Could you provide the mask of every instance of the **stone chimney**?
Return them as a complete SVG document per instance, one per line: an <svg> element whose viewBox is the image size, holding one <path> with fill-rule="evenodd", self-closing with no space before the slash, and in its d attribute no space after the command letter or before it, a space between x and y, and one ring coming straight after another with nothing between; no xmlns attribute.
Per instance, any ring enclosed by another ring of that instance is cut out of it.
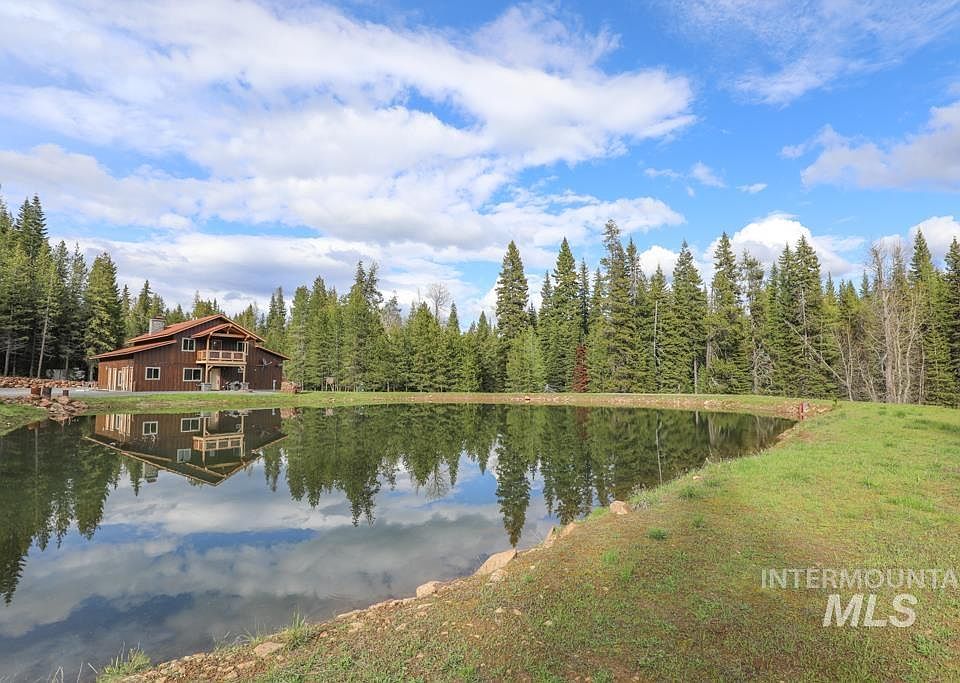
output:
<svg viewBox="0 0 960 683"><path fill-rule="evenodd" d="M161 317L155 317L150 319L149 324L149 334L155 334L161 332L165 327L165 319Z"/></svg>

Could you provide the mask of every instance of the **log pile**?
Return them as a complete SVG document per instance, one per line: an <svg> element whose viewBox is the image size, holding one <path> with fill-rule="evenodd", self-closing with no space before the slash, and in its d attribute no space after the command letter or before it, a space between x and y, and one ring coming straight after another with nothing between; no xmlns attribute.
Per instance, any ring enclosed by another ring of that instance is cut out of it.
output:
<svg viewBox="0 0 960 683"><path fill-rule="evenodd" d="M0 388L24 388L28 389L33 387L50 388L78 388L84 386L84 382L72 380L56 380L12 376L8 377L0 377Z"/></svg>

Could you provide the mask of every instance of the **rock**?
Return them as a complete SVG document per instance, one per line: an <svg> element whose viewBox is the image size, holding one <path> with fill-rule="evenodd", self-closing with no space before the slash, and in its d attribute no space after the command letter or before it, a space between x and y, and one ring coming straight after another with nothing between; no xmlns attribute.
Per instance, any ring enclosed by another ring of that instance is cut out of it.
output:
<svg viewBox="0 0 960 683"><path fill-rule="evenodd" d="M239 676L235 670L231 670L226 673L219 676L220 680L234 680Z"/></svg>
<svg viewBox="0 0 960 683"><path fill-rule="evenodd" d="M253 653L257 656L263 658L271 655L283 648L283 645L276 642L269 641L262 643L254 648Z"/></svg>
<svg viewBox="0 0 960 683"><path fill-rule="evenodd" d="M344 619L356 617L362 613L362 610L354 610L343 613L336 615L336 619Z"/></svg>
<svg viewBox="0 0 960 683"><path fill-rule="evenodd" d="M568 537L572 532L576 530L576 525L573 521L565 526L559 534L560 538Z"/></svg>
<svg viewBox="0 0 960 683"><path fill-rule="evenodd" d="M501 569L505 566L515 557L517 553L516 549L512 549L491 555L481 566L475 573L475 575L488 575L499 569Z"/></svg>
<svg viewBox="0 0 960 683"><path fill-rule="evenodd" d="M507 573L502 569L496 569L489 575L488 583L500 583L506 579Z"/></svg>
<svg viewBox="0 0 960 683"><path fill-rule="evenodd" d="M256 665L256 660L247 660L236 665L236 669L243 671L248 669Z"/></svg>
<svg viewBox="0 0 960 683"><path fill-rule="evenodd" d="M504 608L503 607L499 607L494 610L494 612L497 614L501 614L504 612Z"/></svg>
<svg viewBox="0 0 960 683"><path fill-rule="evenodd" d="M625 515L630 512L630 508L628 504L622 501L617 500L611 503L609 507L610 512L616 515Z"/></svg>
<svg viewBox="0 0 960 683"><path fill-rule="evenodd" d="M361 630L363 627L363 623L360 621L355 621L350 623L349 630L352 633Z"/></svg>
<svg viewBox="0 0 960 683"><path fill-rule="evenodd" d="M442 583L438 581L430 581L417 587L416 592L416 597L419 598L431 595L436 593L437 589Z"/></svg>

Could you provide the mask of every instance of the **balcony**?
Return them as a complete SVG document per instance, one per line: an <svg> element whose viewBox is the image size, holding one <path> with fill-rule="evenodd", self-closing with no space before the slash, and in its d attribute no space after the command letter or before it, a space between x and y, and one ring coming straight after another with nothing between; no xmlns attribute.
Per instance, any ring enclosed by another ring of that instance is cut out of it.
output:
<svg viewBox="0 0 960 683"><path fill-rule="evenodd" d="M198 363L221 365L244 366L247 362L247 353L243 351L212 349L203 349L196 352L196 359Z"/></svg>

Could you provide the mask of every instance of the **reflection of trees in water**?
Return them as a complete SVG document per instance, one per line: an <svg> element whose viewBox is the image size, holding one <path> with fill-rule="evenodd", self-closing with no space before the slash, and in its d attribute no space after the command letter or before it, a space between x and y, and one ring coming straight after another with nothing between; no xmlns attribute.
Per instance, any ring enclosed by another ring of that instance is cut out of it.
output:
<svg viewBox="0 0 960 683"><path fill-rule="evenodd" d="M341 490L349 502L354 525L362 518L372 524L376 497L384 487L394 489L405 471L413 488L426 497L444 497L456 484L462 455L486 471L493 457L497 499L511 544L519 542L530 500L532 480L540 470L547 509L565 523L585 514L595 505L626 497L634 488L652 486L702 464L706 458L730 458L764 447L789 424L785 421L739 415L601 408L461 405L398 405L359 409L305 410L282 423L287 439L260 449L268 488L276 491L284 474L291 497L315 507L325 494ZM127 477L135 494L147 478L145 465L81 437L90 433L93 423L83 420L62 426L47 422L41 429L19 430L0 439L0 592L10 602L32 543L43 549L54 539L59 544L74 523L81 535L91 538L100 523L109 490Z"/></svg>
<svg viewBox="0 0 960 683"><path fill-rule="evenodd" d="M43 551L53 540L58 547L75 522L78 533L90 539L99 525L110 488L116 485L121 474L120 459L113 453L82 439L80 424L74 423L61 426L51 422L40 428L19 430L0 439L0 592L9 604L22 574L27 554L34 543Z"/></svg>

